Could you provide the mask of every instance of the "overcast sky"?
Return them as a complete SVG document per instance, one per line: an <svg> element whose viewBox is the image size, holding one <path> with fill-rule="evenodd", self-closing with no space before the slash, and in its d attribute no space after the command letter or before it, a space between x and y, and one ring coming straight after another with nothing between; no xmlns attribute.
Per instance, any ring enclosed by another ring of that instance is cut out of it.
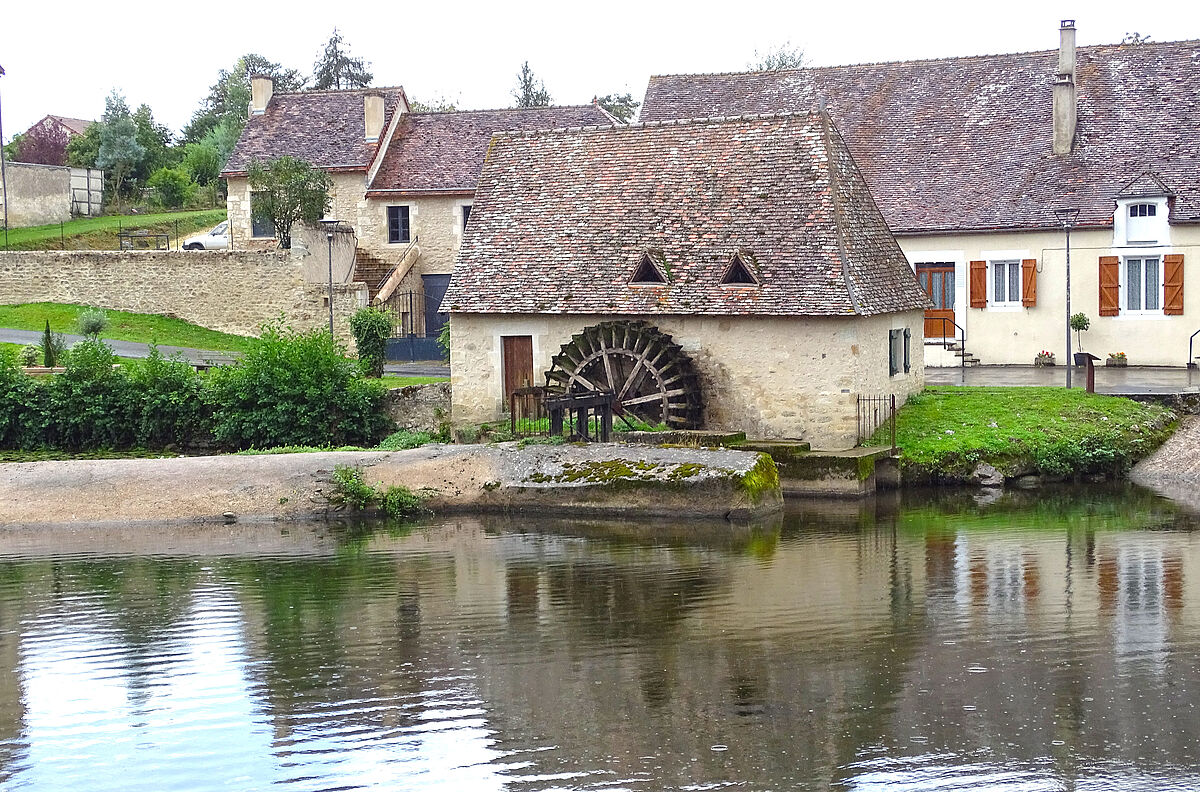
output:
<svg viewBox="0 0 1200 792"><path fill-rule="evenodd" d="M558 103L584 103L597 94L629 91L640 101L649 75L743 70L755 55L787 43L805 50L811 66L1050 49L1057 48L1059 19L1076 17L1079 45L1119 42L1126 32L1137 31L1157 41L1200 38L1200 3L1171 0L1156 3L1118 2L884 2L669 2L611 0L602 3L461 1L422 3L297 0L289 3L212 0L203 3L10 0L0 14L0 103L5 141L47 114L95 119L103 112L105 94L117 86L133 107L148 102L157 119L177 132L188 120L221 68L230 68L239 56L252 51L308 74L335 24L343 33L353 54L371 61L376 86L403 84L409 95L427 101L444 96L465 109L509 107L516 73L525 59Z"/></svg>

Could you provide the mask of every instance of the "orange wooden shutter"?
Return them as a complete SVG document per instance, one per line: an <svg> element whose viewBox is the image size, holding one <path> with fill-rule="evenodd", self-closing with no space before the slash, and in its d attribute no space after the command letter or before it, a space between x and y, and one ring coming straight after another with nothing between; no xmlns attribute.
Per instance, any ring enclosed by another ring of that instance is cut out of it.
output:
<svg viewBox="0 0 1200 792"><path fill-rule="evenodd" d="M1036 259L1027 259L1022 261L1022 304L1026 307L1034 307L1037 303L1037 263Z"/></svg>
<svg viewBox="0 0 1200 792"><path fill-rule="evenodd" d="M1184 259L1183 254L1169 254L1164 256L1164 315L1183 315Z"/></svg>
<svg viewBox="0 0 1200 792"><path fill-rule="evenodd" d="M985 308L987 301L987 272L986 261L971 261L969 273L969 300L971 308Z"/></svg>
<svg viewBox="0 0 1200 792"><path fill-rule="evenodd" d="M1099 261L1099 315L1104 316L1119 316L1119 258L1115 256L1100 256Z"/></svg>

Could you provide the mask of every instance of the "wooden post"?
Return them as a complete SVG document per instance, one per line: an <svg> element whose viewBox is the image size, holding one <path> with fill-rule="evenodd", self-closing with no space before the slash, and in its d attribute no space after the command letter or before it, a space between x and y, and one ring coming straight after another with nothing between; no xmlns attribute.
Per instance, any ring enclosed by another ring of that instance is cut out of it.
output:
<svg viewBox="0 0 1200 792"><path fill-rule="evenodd" d="M896 435L896 397L894 393L890 397L890 409L891 413L890 417L891 429L891 450L894 456L897 448Z"/></svg>

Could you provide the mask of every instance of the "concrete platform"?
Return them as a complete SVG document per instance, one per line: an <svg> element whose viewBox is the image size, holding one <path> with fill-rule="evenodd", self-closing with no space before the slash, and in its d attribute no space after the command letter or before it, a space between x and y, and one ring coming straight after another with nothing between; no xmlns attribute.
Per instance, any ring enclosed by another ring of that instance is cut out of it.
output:
<svg viewBox="0 0 1200 792"><path fill-rule="evenodd" d="M1200 371L1179 367L1107 367L1102 365L1096 367L1096 392L1112 395L1200 393ZM1046 386L1065 387L1066 366L1043 367L1007 366L980 366L963 368L925 368L925 381L927 386L948 385L961 385L983 387ZM1086 369L1077 366L1072 373L1073 387L1083 388L1086 383Z"/></svg>

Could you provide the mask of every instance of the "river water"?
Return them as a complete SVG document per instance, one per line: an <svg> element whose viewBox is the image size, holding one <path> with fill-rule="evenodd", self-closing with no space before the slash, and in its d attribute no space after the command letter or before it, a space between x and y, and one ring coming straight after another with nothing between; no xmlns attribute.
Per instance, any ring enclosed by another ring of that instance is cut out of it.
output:
<svg viewBox="0 0 1200 792"><path fill-rule="evenodd" d="M1180 790L1200 788L1200 520L1136 488L1005 495L989 504L968 493L804 508L762 526L456 518L414 527L279 525L0 533L0 790L784 790Z"/></svg>

